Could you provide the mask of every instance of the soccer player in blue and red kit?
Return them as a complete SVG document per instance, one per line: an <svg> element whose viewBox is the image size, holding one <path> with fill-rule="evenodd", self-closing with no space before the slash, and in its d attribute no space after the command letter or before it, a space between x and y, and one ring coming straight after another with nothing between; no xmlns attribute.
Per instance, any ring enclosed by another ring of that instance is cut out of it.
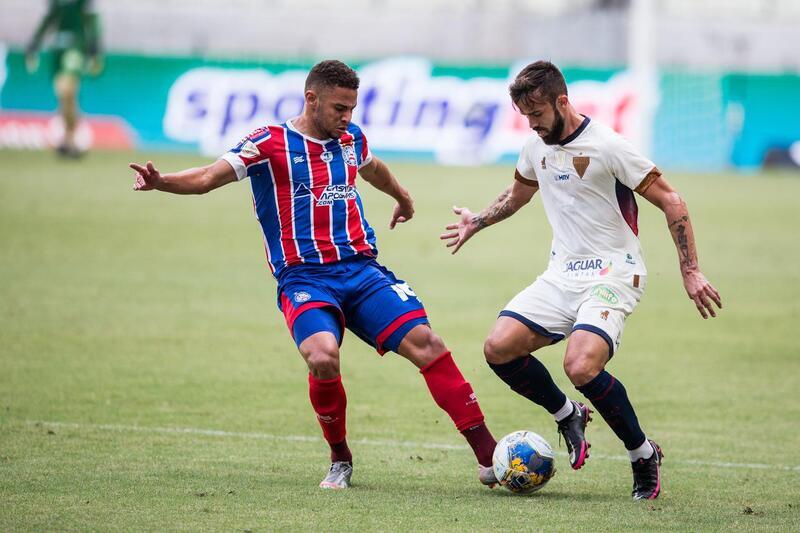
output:
<svg viewBox="0 0 800 533"><path fill-rule="evenodd" d="M431 330L424 307L408 284L377 262L376 237L366 218L356 183L357 175L396 200L389 228L413 218L413 200L382 161L372 155L363 131L350 121L356 104L359 81L356 72L340 61L326 60L314 65L306 80L303 114L282 124L258 128L212 165L166 174L160 173L151 163L130 165L135 171L135 191L157 190L179 194L203 194L231 182L250 177L256 215L263 231L268 263L278 285L278 304L301 355L309 367L308 383L311 403L330 447L332 465L320 488L348 488L352 473L352 455L346 440L346 395L338 368L343 331L347 328L382 354L393 350L418 367L436 403L445 410L471 446L479 464L479 480L495 481L489 474L495 441L486 424L471 385L465 380L441 338Z"/></svg>

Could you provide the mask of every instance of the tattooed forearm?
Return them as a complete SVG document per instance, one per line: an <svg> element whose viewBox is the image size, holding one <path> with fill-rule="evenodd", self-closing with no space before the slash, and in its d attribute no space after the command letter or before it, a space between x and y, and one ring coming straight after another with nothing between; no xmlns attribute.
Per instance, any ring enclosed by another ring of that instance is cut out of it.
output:
<svg viewBox="0 0 800 533"><path fill-rule="evenodd" d="M689 218L685 215L686 216L681 216L679 219L674 221L669 224L670 229L671 228L677 224L681 223L682 222L688 222Z"/></svg>
<svg viewBox="0 0 800 533"><path fill-rule="evenodd" d="M694 237L692 227L688 215L683 215L669 222L669 228L671 232L678 251L680 262L681 271L685 272L697 268L697 260Z"/></svg>
<svg viewBox="0 0 800 533"><path fill-rule="evenodd" d="M690 255L688 240L686 233L686 228L684 224L679 224L677 227L677 239L678 247L681 258L681 265L685 268L691 267L694 263Z"/></svg>
<svg viewBox="0 0 800 533"><path fill-rule="evenodd" d="M512 215L517 210L512 203L511 190L507 189L489 206L473 218L473 222L479 230L505 219Z"/></svg>

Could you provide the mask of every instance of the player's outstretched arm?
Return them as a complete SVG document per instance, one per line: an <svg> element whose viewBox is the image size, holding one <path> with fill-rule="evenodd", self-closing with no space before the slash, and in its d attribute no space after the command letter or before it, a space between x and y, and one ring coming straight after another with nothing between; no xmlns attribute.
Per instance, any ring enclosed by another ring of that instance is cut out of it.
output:
<svg viewBox="0 0 800 533"><path fill-rule="evenodd" d="M411 219L414 213L413 201L407 190L401 186L386 164L378 158L373 156L372 160L358 171L363 179L379 190L392 197L397 201L389 225L389 229L394 229L397 223L403 223Z"/></svg>
<svg viewBox="0 0 800 533"><path fill-rule="evenodd" d="M529 202L538 189L538 184L529 180L521 181L521 176L517 170L514 183L507 188L498 198L478 214L471 213L470 209L453 206L454 213L460 217L458 223L447 225L445 229L450 231L441 235L439 239L447 241L446 246L453 247L452 254L456 253L464 243L476 233L486 227L501 221L511 216L523 206Z"/></svg>
<svg viewBox="0 0 800 533"><path fill-rule="evenodd" d="M158 190L178 194L204 194L221 186L237 180L236 174L233 168L227 161L219 160L212 164L204 167L186 169L175 173L161 174L154 166L151 160L144 165L140 165L135 162L128 165L136 172L133 190L138 191Z"/></svg>
<svg viewBox="0 0 800 533"><path fill-rule="evenodd" d="M643 190L638 192L649 201L661 209L666 215L667 223L677 249L680 261L680 268L686 290L689 298L693 300L701 316L706 320L708 316L717 317L712 301L718 308L722 308L721 298L719 293L708 281L702 273L699 267L692 225L686 204L680 196L663 177L658 177Z"/></svg>

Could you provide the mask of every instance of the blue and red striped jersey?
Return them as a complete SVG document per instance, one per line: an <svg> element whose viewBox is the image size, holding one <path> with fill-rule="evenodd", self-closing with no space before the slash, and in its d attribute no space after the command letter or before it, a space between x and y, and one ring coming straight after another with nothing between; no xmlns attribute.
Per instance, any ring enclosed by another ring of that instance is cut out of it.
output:
<svg viewBox="0 0 800 533"><path fill-rule="evenodd" d="M272 125L255 130L222 157L232 165L239 179L250 176L255 213L263 232L267 257L272 273L277 277L284 268L302 263L319 264L333 263L358 255L377 257L376 237L365 217L364 209L356 184L357 171L372 160L366 137L359 127L351 123L346 134L337 139L318 140L299 133L289 121L280 125Z"/></svg>

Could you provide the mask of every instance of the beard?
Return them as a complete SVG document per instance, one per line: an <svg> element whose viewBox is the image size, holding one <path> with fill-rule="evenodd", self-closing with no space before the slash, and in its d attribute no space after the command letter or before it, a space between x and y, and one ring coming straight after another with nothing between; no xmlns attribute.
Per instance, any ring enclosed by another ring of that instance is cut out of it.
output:
<svg viewBox="0 0 800 533"><path fill-rule="evenodd" d="M558 144L561 139L564 130L565 122L563 117L554 105L554 112L555 116L553 124L546 135L541 138L545 144L550 145Z"/></svg>

